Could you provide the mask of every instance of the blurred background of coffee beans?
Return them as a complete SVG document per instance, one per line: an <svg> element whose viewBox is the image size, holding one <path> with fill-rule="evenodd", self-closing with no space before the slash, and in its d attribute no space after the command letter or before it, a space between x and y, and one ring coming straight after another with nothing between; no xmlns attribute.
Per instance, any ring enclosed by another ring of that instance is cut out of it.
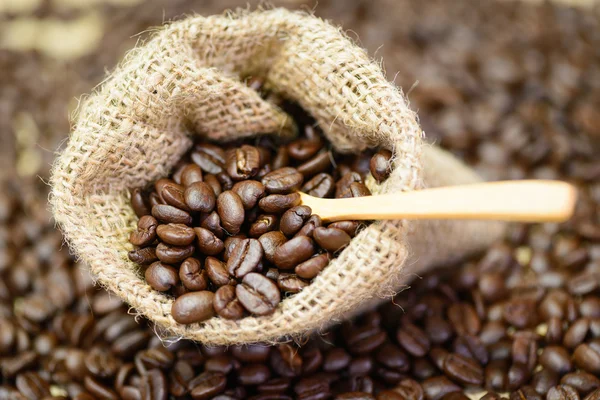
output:
<svg viewBox="0 0 600 400"><path fill-rule="evenodd" d="M75 398L222 398L331 398L341 393L339 398L420 399L504 398L527 399L600 398L600 79L600 7L575 8L556 3L473 0L351 0L277 1L273 4L308 10L339 24L376 59L382 59L389 78L404 89L430 140L458 155L488 179L561 178L578 184L581 198L574 219L566 224L513 226L506 238L478 257L450 269L423 277L385 306L316 339L269 348L262 346L209 349L181 340L165 349L151 326L129 314L126 306L93 284L84 267L71 258L47 211L47 181L51 160L70 130L69 120L82 94L90 92L137 41L145 39L149 28L191 12L206 14L246 5L246 1L34 0L0 0L0 399Z"/></svg>

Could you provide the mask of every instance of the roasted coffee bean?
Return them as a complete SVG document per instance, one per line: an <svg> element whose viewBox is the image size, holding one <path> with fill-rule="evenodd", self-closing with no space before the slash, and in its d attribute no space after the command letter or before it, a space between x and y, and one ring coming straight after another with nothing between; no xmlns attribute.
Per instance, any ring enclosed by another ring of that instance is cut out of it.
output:
<svg viewBox="0 0 600 400"><path fill-rule="evenodd" d="M184 187L188 187L194 183L203 181L203 176L201 168L195 164L187 164L181 171L180 182Z"/></svg>
<svg viewBox="0 0 600 400"><path fill-rule="evenodd" d="M159 225L155 228L156 234L161 240L167 244L178 246L185 246L190 244L195 240L196 236L194 229L182 224L166 224L164 225Z"/></svg>
<svg viewBox="0 0 600 400"><path fill-rule="evenodd" d="M532 387L528 386L525 386L510 394L510 400L519 400L523 399L532 400L543 400L543 397L535 391Z"/></svg>
<svg viewBox="0 0 600 400"><path fill-rule="evenodd" d="M208 277L213 284L218 287L230 284L235 284L235 282L229 275L226 264L213 257L207 257L205 260L205 269L207 273Z"/></svg>
<svg viewBox="0 0 600 400"><path fill-rule="evenodd" d="M207 143L203 143L196 146L194 150L191 154L192 161L200 167L204 171L210 174L217 174L223 171L225 163L225 151L218 146Z"/></svg>
<svg viewBox="0 0 600 400"><path fill-rule="evenodd" d="M399 344L408 352L412 355L418 357L424 356L430 348L430 342L425 333L421 329L414 325L406 322L397 332L396 336Z"/></svg>
<svg viewBox="0 0 600 400"><path fill-rule="evenodd" d="M190 257L183 261L179 270L179 278L187 290L195 291L206 290L208 287L209 279L207 271L202 269L201 263L198 259Z"/></svg>
<svg viewBox="0 0 600 400"><path fill-rule="evenodd" d="M338 221L328 225L329 228L333 228L340 229L347 233L350 237L354 237L358 232L360 224L356 221Z"/></svg>
<svg viewBox="0 0 600 400"><path fill-rule="evenodd" d="M299 205L301 206L296 206L286 211L282 216L280 222L280 230L288 237L292 236L298 232L311 215L312 211L310 207L303 205Z"/></svg>
<svg viewBox="0 0 600 400"><path fill-rule="evenodd" d="M243 145L241 147L229 150L227 154L226 166L228 174L236 181L247 179L257 174L260 166L260 155L259 151L255 146Z"/></svg>
<svg viewBox="0 0 600 400"><path fill-rule="evenodd" d="M152 263L158 259L156 252L156 247L146 247L139 249L133 250L128 253L128 258L133 262L137 264L143 265L147 265Z"/></svg>
<svg viewBox="0 0 600 400"><path fill-rule="evenodd" d="M536 321L535 305L535 301L524 298L517 298L507 302L504 308L504 319L510 324L518 328L526 328L534 325Z"/></svg>
<svg viewBox="0 0 600 400"><path fill-rule="evenodd" d="M17 389L28 399L40 399L51 396L49 383L45 380L38 374L34 372L24 372L24 373L17 375L15 382Z"/></svg>
<svg viewBox="0 0 600 400"><path fill-rule="evenodd" d="M231 350L233 355L238 359L244 362L249 363L263 363L267 361L270 352L272 347L265 344L249 344L247 345L242 345L232 346Z"/></svg>
<svg viewBox="0 0 600 400"><path fill-rule="evenodd" d="M297 236L292 239L282 244L276 248L273 258L273 262L281 269L290 269L294 268L299 264L307 260L314 254L315 250L313 242L309 237L303 236Z"/></svg>
<svg viewBox="0 0 600 400"><path fill-rule="evenodd" d="M278 214L282 213L291 208L300 204L301 200L299 193L291 193L286 195L279 194L275 194L269 195L259 200L258 204L260 209L267 213L271 213Z"/></svg>
<svg viewBox="0 0 600 400"><path fill-rule="evenodd" d="M543 350L539 358L539 363L545 368L553 371L561 375L562 375L568 372L572 369L572 365L569 352L565 348L557 346L546 346Z"/></svg>
<svg viewBox="0 0 600 400"><path fill-rule="evenodd" d="M273 159L272 164L272 168L275 170L280 169L289 165L290 162L288 148L283 146L278 149L274 158Z"/></svg>
<svg viewBox="0 0 600 400"><path fill-rule="evenodd" d="M453 379L463 384L478 385L482 385L484 381L484 372L480 365L473 360L458 354L452 353L445 357L443 365L443 369L446 374Z"/></svg>
<svg viewBox="0 0 600 400"><path fill-rule="evenodd" d="M340 250L349 244L352 238L344 231L340 229L334 228L317 227L314 231L312 236L319 246L323 248L328 251L335 252Z"/></svg>
<svg viewBox="0 0 600 400"><path fill-rule="evenodd" d="M261 364L249 364L242 367L238 372L238 381L243 385L252 386L259 385L265 383L271 377L271 372L267 365Z"/></svg>
<svg viewBox="0 0 600 400"><path fill-rule="evenodd" d="M244 309L236 296L236 290L234 286L226 285L221 287L215 292L214 301L214 308L217 314L218 315L226 319L241 319L244 313Z"/></svg>
<svg viewBox="0 0 600 400"><path fill-rule="evenodd" d="M168 400L168 390L167 381L165 376L163 372L158 369L153 369L143 376L142 380L140 393L143 399L162 400Z"/></svg>
<svg viewBox="0 0 600 400"><path fill-rule="evenodd" d="M179 283L179 276L177 270L171 266L159 261L153 263L145 272L145 277L146 281L154 290L163 291L167 291L169 290Z"/></svg>
<svg viewBox="0 0 600 400"><path fill-rule="evenodd" d="M217 199L217 210L223 227L229 234L234 235L239 233L241 225L244 221L244 216L245 216L243 204L240 197L234 192L227 190L220 194Z"/></svg>
<svg viewBox="0 0 600 400"><path fill-rule="evenodd" d="M550 389L558 384L560 378L558 374L553 371L545 369L543 369L535 373L531 381L531 385L537 393L544 395L548 393Z"/></svg>
<svg viewBox="0 0 600 400"><path fill-rule="evenodd" d="M301 161L307 160L313 156L323 147L323 143L319 140L303 139L298 139L288 144L287 148L289 156L296 160Z"/></svg>
<svg viewBox="0 0 600 400"><path fill-rule="evenodd" d="M209 256L214 256L220 253L224 250L224 245L223 241L216 236L213 232L207 229L200 227L198 227L193 229L197 238L197 247L202 254Z"/></svg>
<svg viewBox="0 0 600 400"><path fill-rule="evenodd" d="M522 386L529 380L531 376L531 372L526 365L517 363L513 363L510 367L508 371L508 383L507 385L509 389L514 390Z"/></svg>
<svg viewBox="0 0 600 400"><path fill-rule="evenodd" d="M115 391L108 387L102 384L102 382L90 376L86 376L84 379L84 385L86 390L94 397L109 400L118 400L119 398Z"/></svg>
<svg viewBox="0 0 600 400"><path fill-rule="evenodd" d="M150 215L150 209L146 203L144 197L142 190L138 188L131 190L130 194L132 207L136 215L140 218L146 215Z"/></svg>
<svg viewBox="0 0 600 400"><path fill-rule="evenodd" d="M580 399L580 397L576 390L572 387L568 385L559 385L552 388L548 391L546 398L548 400L576 400Z"/></svg>
<svg viewBox="0 0 600 400"><path fill-rule="evenodd" d="M386 367L386 368L395 370L399 372L407 372L410 367L410 359L400 348L395 345L391 343L386 343L378 348L375 356L375 360L380 364Z"/></svg>
<svg viewBox="0 0 600 400"><path fill-rule="evenodd" d="M425 395L425 398L433 400L439 400L449 393L460 392L460 387L455 384L447 378L443 376L440 376L427 379L421 383L422 388Z"/></svg>
<svg viewBox="0 0 600 400"><path fill-rule="evenodd" d="M240 198L244 207L244 209L248 210L253 208L257 205L259 200L265 195L266 191L265 186L261 182L250 180L238 182L232 187L232 191L236 193Z"/></svg>
<svg viewBox="0 0 600 400"><path fill-rule="evenodd" d="M206 371L217 372L222 373L226 375L240 368L240 363L228 354L222 354L220 355L216 355L211 358L207 360L204 366Z"/></svg>
<svg viewBox="0 0 600 400"><path fill-rule="evenodd" d="M210 186L213 191L215 196L217 197L221 194L223 190L221 185L219 181L215 175L210 174L205 176L203 181L208 185Z"/></svg>
<svg viewBox="0 0 600 400"><path fill-rule="evenodd" d="M210 213L215 207L217 199L215 192L209 184L201 181L197 181L186 187L184 193L185 203L192 211Z"/></svg>
<svg viewBox="0 0 600 400"><path fill-rule="evenodd" d="M355 182L362 183L362 177L356 172L349 172L345 174L336 182L335 197L339 198L342 194L350 189L350 185Z"/></svg>
<svg viewBox="0 0 600 400"><path fill-rule="evenodd" d="M212 398L216 395L223 392L226 388L227 382L226 376L222 373L218 372L211 372L207 371L194 378L189 382L188 386L191 395L194 400L204 400Z"/></svg>
<svg viewBox="0 0 600 400"><path fill-rule="evenodd" d="M189 213L183 210L177 208L170 205L164 205L160 204L152 207L152 215L158 220L165 223L169 223L190 225L192 222L192 218Z"/></svg>
<svg viewBox="0 0 600 400"><path fill-rule="evenodd" d="M581 394L585 395L599 388L600 386L600 380L598 377L583 371L568 373L561 378L561 384L571 386Z"/></svg>
<svg viewBox="0 0 600 400"><path fill-rule="evenodd" d="M315 229L323 225L321 218L317 215L312 214L306 222L294 236L303 236L312 237L314 230Z"/></svg>
<svg viewBox="0 0 600 400"><path fill-rule="evenodd" d="M320 173L324 172L330 168L332 164L333 156L330 151L323 151L307 161L301 164L297 167L297 171L306 178L308 178Z"/></svg>
<svg viewBox="0 0 600 400"><path fill-rule="evenodd" d="M372 175L375 179L379 183L385 180L389 175L391 171L391 163L392 153L388 150L382 149L377 152L370 160L370 164L369 168Z"/></svg>
<svg viewBox="0 0 600 400"><path fill-rule="evenodd" d="M251 272L258 270L260 267L263 251L261 243L256 239L244 239L238 243L238 244L232 252L227 262L227 269L230 275L239 279L243 278L246 275Z"/></svg>
<svg viewBox="0 0 600 400"><path fill-rule="evenodd" d="M353 182L346 191L342 192L337 198L348 198L357 197L370 196L371 194L370 190L363 183L357 182Z"/></svg>
<svg viewBox="0 0 600 400"><path fill-rule="evenodd" d="M173 246L160 242L156 248L156 255L160 261L169 264L176 264L181 262L187 258L193 255L195 249L193 245L181 246Z"/></svg>
<svg viewBox="0 0 600 400"><path fill-rule="evenodd" d="M159 196L163 199L165 203L172 206L185 211L190 211L188 206L184 197L184 187L175 183L176 182L170 182L170 183L163 185L160 192L158 192Z"/></svg>
<svg viewBox="0 0 600 400"><path fill-rule="evenodd" d="M151 193L148 199L148 202L151 209L155 206L158 205L164 205L165 203L156 192L152 192L154 193Z"/></svg>
<svg viewBox="0 0 600 400"><path fill-rule="evenodd" d="M278 220L277 216L268 214L263 214L258 217L256 221L252 224L249 230L249 236L256 238L258 238L268 232L275 230L278 224Z"/></svg>
<svg viewBox="0 0 600 400"><path fill-rule="evenodd" d="M217 212L214 211L209 214L203 214L200 218L200 227L207 229L217 236L218 238L222 240L224 236L224 232L221 226L220 218Z"/></svg>
<svg viewBox="0 0 600 400"><path fill-rule="evenodd" d="M87 371L96 377L101 378L110 378L116 375L122 363L116 358L106 349L95 347L87 354L84 361Z"/></svg>
<svg viewBox="0 0 600 400"><path fill-rule="evenodd" d="M454 351L457 353L476 360L483 365L487 364L489 360L489 355L487 350L485 346L481 340L477 336L469 335L465 335L456 338L454 342Z"/></svg>
<svg viewBox="0 0 600 400"><path fill-rule="evenodd" d="M306 279L312 279L318 275L329 263L329 257L327 253L325 253L313 257L299 264L295 267L294 271L298 277Z"/></svg>
<svg viewBox="0 0 600 400"><path fill-rule="evenodd" d="M538 346L536 341L536 337L528 332L515 332L512 350L512 359L514 363L519 363L527 366L527 367L531 372L537 364L537 354Z"/></svg>
<svg viewBox="0 0 600 400"><path fill-rule="evenodd" d="M335 182L333 178L330 174L324 173L320 173L316 175L302 186L301 191L311 196L322 198L332 197L335 189Z"/></svg>
<svg viewBox="0 0 600 400"><path fill-rule="evenodd" d="M573 356L573 360L576 366L581 369L585 371L589 372L593 374L600 375L600 343L594 343L588 344L584 343L577 346L574 351Z"/></svg>
<svg viewBox="0 0 600 400"><path fill-rule="evenodd" d="M309 285L309 283L303 280L294 274L284 273L280 273L277 280L277 285L282 292L287 293L297 293Z"/></svg>
<svg viewBox="0 0 600 400"><path fill-rule="evenodd" d="M197 323L213 317L215 313L213 306L214 293L209 291L198 291L187 293L177 298L173 303L171 311L173 317L178 323L185 324Z"/></svg>
<svg viewBox="0 0 600 400"><path fill-rule="evenodd" d="M284 167L275 170L263 177L262 182L267 192L271 194L286 194L294 192L300 189L301 186L304 179L301 173L295 169L290 167Z"/></svg>
<svg viewBox="0 0 600 400"><path fill-rule="evenodd" d="M587 318L600 318L600 297L596 296L589 296L584 298L579 305L579 312L582 317Z"/></svg>
<svg viewBox="0 0 600 400"><path fill-rule="evenodd" d="M476 335L479 331L481 327L481 322L475 310L471 305L464 303L454 303L448 309L448 317L456 333L460 335Z"/></svg>
<svg viewBox="0 0 600 400"><path fill-rule="evenodd" d="M223 172L216 175L217 180L218 180L221 185L222 189L225 191L231 190L234 184L233 180L227 173Z"/></svg>
<svg viewBox="0 0 600 400"><path fill-rule="evenodd" d="M133 245L143 247L147 246L153 243L156 238L158 222L155 218L149 215L145 215L140 218L137 226L137 230L132 232L130 236L130 241Z"/></svg>
<svg viewBox="0 0 600 400"><path fill-rule="evenodd" d="M590 324L589 319L585 318L581 318L574 322L564 334L563 343L568 349L573 349L583 342L588 333Z"/></svg>
<svg viewBox="0 0 600 400"><path fill-rule="evenodd" d="M280 292L276 285L269 279L257 273L251 273L245 275L241 284L236 286L236 294L238 299L245 309L251 313L257 315L266 315L272 313L280 301Z"/></svg>

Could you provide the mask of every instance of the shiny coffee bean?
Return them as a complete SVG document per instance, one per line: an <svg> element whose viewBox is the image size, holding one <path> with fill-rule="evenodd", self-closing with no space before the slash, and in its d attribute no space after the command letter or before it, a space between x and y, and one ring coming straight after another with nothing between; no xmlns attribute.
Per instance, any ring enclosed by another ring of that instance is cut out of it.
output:
<svg viewBox="0 0 600 400"><path fill-rule="evenodd" d="M260 166L260 155L259 151L255 146L243 145L241 147L229 150L227 153L226 168L229 175L236 181L247 179L257 174Z"/></svg>
<svg viewBox="0 0 600 400"><path fill-rule="evenodd" d="M184 193L185 203L192 211L199 212L209 213L215 208L216 200L217 199L213 188L207 183L201 181L197 181L186 187Z"/></svg>
<svg viewBox="0 0 600 400"><path fill-rule="evenodd" d="M578 392L572 387L568 385L559 385L550 389L547 393L546 400L576 400L580 399Z"/></svg>
<svg viewBox="0 0 600 400"><path fill-rule="evenodd" d="M325 253L313 257L299 264L295 267L294 271L298 277L306 279L312 279L318 275L329 263L329 257L327 253Z"/></svg>
<svg viewBox="0 0 600 400"><path fill-rule="evenodd" d="M158 223L156 219L150 215L145 215L140 218L137 225L137 229L131 233L130 237L130 241L134 246L144 247L149 245L153 243L156 238L157 233L157 229Z"/></svg>
<svg viewBox="0 0 600 400"><path fill-rule="evenodd" d="M282 216L280 222L280 229L286 236L290 237L297 233L311 216L312 212L311 207L303 205L293 207L285 212Z"/></svg>
<svg viewBox="0 0 600 400"><path fill-rule="evenodd" d="M456 392L460 392L461 388L447 378L443 376L438 376L431 378L427 379L421 383L422 388L425 395L425 398L438 400L442 398L446 395L450 393Z"/></svg>
<svg viewBox="0 0 600 400"><path fill-rule="evenodd" d="M313 156L323 147L323 143L318 140L303 139L299 139L290 143L287 147L288 152L289 156L295 160L302 161L308 160Z"/></svg>
<svg viewBox="0 0 600 400"><path fill-rule="evenodd" d="M225 390L227 383L227 378L223 373L207 371L194 378L189 382L188 386L191 395L194 400L206 400L212 398Z"/></svg>
<svg viewBox="0 0 600 400"><path fill-rule="evenodd" d="M209 174L217 174L223 171L225 163L225 151L218 146L207 143L203 143L196 146L194 150L191 154L192 161L200 167L204 171Z"/></svg>
<svg viewBox="0 0 600 400"><path fill-rule="evenodd" d="M214 293L209 291L197 291L188 293L187 293L177 298L172 305L171 313L174 320L179 323L186 324L201 322L214 316L215 315L215 311L213 307Z"/></svg>
<svg viewBox="0 0 600 400"><path fill-rule="evenodd" d="M226 264L214 257L207 257L205 260L205 269L209 278L213 285L220 287L225 285L234 284L235 282L229 275Z"/></svg>
<svg viewBox="0 0 600 400"><path fill-rule="evenodd" d="M258 239L263 249L265 257L269 262L273 263L274 261L275 251L283 244L288 240L281 231L272 231L261 235Z"/></svg>
<svg viewBox="0 0 600 400"><path fill-rule="evenodd" d="M193 255L195 249L193 245L183 246L173 246L160 242L156 248L156 255L160 261L169 264L176 264L181 262L187 258Z"/></svg>
<svg viewBox="0 0 600 400"><path fill-rule="evenodd" d="M336 182L335 193L335 198L339 198L342 194L350 189L350 185L355 182L362 183L362 178L359 173L354 172L350 172L345 174Z"/></svg>
<svg viewBox="0 0 600 400"><path fill-rule="evenodd" d="M352 182L348 188L348 189L341 193L336 197L341 198L348 198L357 197L370 196L371 194L370 190L363 183L357 182Z"/></svg>
<svg viewBox="0 0 600 400"><path fill-rule="evenodd" d="M187 164L181 171L180 179L181 183L184 187L188 187L194 183L203 181L203 176L201 168L195 164Z"/></svg>
<svg viewBox="0 0 600 400"><path fill-rule="evenodd" d="M243 234L237 234L239 235L231 236L227 237L224 242L224 248L223 261L227 262L231 254L235 248L242 240L246 239L246 236Z"/></svg>
<svg viewBox="0 0 600 400"><path fill-rule="evenodd" d="M303 177L308 178L313 176L319 173L324 172L330 168L332 164L333 156L329 151L323 151L307 161L298 166L297 170Z"/></svg>
<svg viewBox="0 0 600 400"><path fill-rule="evenodd" d="M170 205L164 205L160 204L152 207L152 215L158 220L165 223L169 223L190 225L192 222L192 218L189 213L183 210L174 207Z"/></svg>
<svg viewBox="0 0 600 400"><path fill-rule="evenodd" d="M147 283L154 289L160 291L167 291L179 283L179 276L177 270L171 266L159 261L153 263L145 272L145 278Z"/></svg>
<svg viewBox="0 0 600 400"><path fill-rule="evenodd" d="M323 225L322 219L317 215L312 214L306 222L294 236L306 236L312 238L313 233L316 228Z"/></svg>
<svg viewBox="0 0 600 400"><path fill-rule="evenodd" d="M217 199L217 209L221 222L222 227L230 234L233 235L239 233L242 223L243 225L245 214L243 204L239 195L231 191L227 190L219 195Z"/></svg>
<svg viewBox="0 0 600 400"><path fill-rule="evenodd" d="M408 352L414 356L419 357L425 356L430 347L430 343L424 331L423 331L415 325L406 322L397 332L396 336L399 344Z"/></svg>
<svg viewBox="0 0 600 400"><path fill-rule="evenodd" d="M338 221L328 225L328 228L333 228L340 229L347 233L350 237L355 237L358 232L360 225L361 224L357 221Z"/></svg>
<svg viewBox="0 0 600 400"><path fill-rule="evenodd" d="M297 236L281 245L276 249L273 258L274 263L281 269L291 269L310 258L315 252L313 241L309 238L305 236Z"/></svg>
<svg viewBox="0 0 600 400"><path fill-rule="evenodd" d="M299 190L303 182L304 178L302 174L295 169L290 167L285 167L275 170L263 177L262 182L267 192L271 194L288 194Z"/></svg>
<svg viewBox="0 0 600 400"><path fill-rule="evenodd" d="M370 160L370 171L375 180L380 183L386 179L389 175L391 171L391 165L390 161L392 157L392 153L388 150L382 149L377 152Z"/></svg>
<svg viewBox="0 0 600 400"><path fill-rule="evenodd" d="M291 193L286 195L278 194L272 194L260 199L258 204L260 209L267 213L279 214L284 212L289 209L300 204L301 200L299 193Z"/></svg>
<svg viewBox="0 0 600 400"><path fill-rule="evenodd" d="M156 247L145 247L145 248L133 250L128 253L128 258L133 262L137 264L144 265L148 265L159 259L156 253Z"/></svg>
<svg viewBox="0 0 600 400"><path fill-rule="evenodd" d="M179 277L185 288L191 291L195 291L206 290L208 287L209 280L207 271L202 269L201 263L198 259L190 257L183 261L179 269Z"/></svg>
<svg viewBox="0 0 600 400"><path fill-rule="evenodd" d="M143 193L141 189L138 188L131 190L130 197L131 195L131 201L132 207L136 215L140 218L146 215L150 215L150 208L145 201Z"/></svg>
<svg viewBox="0 0 600 400"><path fill-rule="evenodd" d="M278 220L277 216L269 214L264 214L259 216L255 222L251 225L248 233L250 237L258 238L264 234L271 231L275 230L278 224Z"/></svg>
<svg viewBox="0 0 600 400"><path fill-rule="evenodd" d="M454 353L448 355L444 360L443 369L446 374L453 379L464 384L476 385L482 385L484 380L484 372L480 365L472 359Z"/></svg>
<svg viewBox="0 0 600 400"><path fill-rule="evenodd" d="M224 250L224 245L223 241L216 236L213 232L207 229L200 227L198 227L193 229L197 238L197 247L200 252L205 255L210 256L214 256L220 253Z"/></svg>
<svg viewBox="0 0 600 400"><path fill-rule="evenodd" d="M240 279L247 275L249 273L258 270L263 256L263 251L261 243L255 239L244 239L238 244L232 252L227 262L227 269L230 275Z"/></svg>
<svg viewBox="0 0 600 400"><path fill-rule="evenodd" d="M238 182L232 187L232 191L237 194L240 198L244 207L244 209L248 210L253 208L257 205L259 200L264 197L266 191L265 187L261 182L250 180Z"/></svg>
<svg viewBox="0 0 600 400"><path fill-rule="evenodd" d="M196 235L193 229L186 225L180 224L162 224L164 225L159 225L155 228L156 234L161 240L167 244L178 246L184 246L188 245L192 243L196 237Z"/></svg>
<svg viewBox="0 0 600 400"><path fill-rule="evenodd" d="M253 386L262 384L266 382L271 376L271 371L267 365L261 364L248 364L240 368L238 372L238 379L239 383L245 386Z"/></svg>
<svg viewBox="0 0 600 400"><path fill-rule="evenodd" d="M280 273L277 280L277 285L282 292L289 293L297 293L309 285L309 283L303 280L294 274L284 273Z"/></svg>
<svg viewBox="0 0 600 400"><path fill-rule="evenodd" d="M320 173L316 175L302 186L301 191L311 196L322 198L332 197L335 189L335 182L332 176L326 173Z"/></svg>
<svg viewBox="0 0 600 400"><path fill-rule="evenodd" d="M172 206L185 211L190 211L184 197L184 187L175 183L176 182L171 182L171 183L163 185L160 192L158 192L159 196L163 199L165 203Z"/></svg>
<svg viewBox="0 0 600 400"><path fill-rule="evenodd" d="M320 246L326 250L332 252L336 252L347 246L351 242L351 237L344 231L340 229L328 227L328 228L323 227L319 227L314 229L313 236L312 236L315 241Z"/></svg>
<svg viewBox="0 0 600 400"><path fill-rule="evenodd" d="M281 300L279 289L271 280L257 273L249 273L244 276L242 283L236 286L236 292L238 299L245 309L251 313L257 315L266 315L273 312Z"/></svg>
<svg viewBox="0 0 600 400"><path fill-rule="evenodd" d="M217 197L221 194L223 190L221 185L219 181L215 175L210 174L205 176L203 181L208 185L210 186L213 191L215 196Z"/></svg>
<svg viewBox="0 0 600 400"><path fill-rule="evenodd" d="M227 319L233 319L233 320L242 318L244 313L244 309L236 296L236 290L234 286L230 285L226 285L220 287L215 293L213 303L216 313L221 317Z"/></svg>
<svg viewBox="0 0 600 400"><path fill-rule="evenodd" d="M569 352L565 348L557 346L546 346L539 357L539 362L543 367L547 369L555 372L562 375L570 371L573 367L572 368L571 358Z"/></svg>

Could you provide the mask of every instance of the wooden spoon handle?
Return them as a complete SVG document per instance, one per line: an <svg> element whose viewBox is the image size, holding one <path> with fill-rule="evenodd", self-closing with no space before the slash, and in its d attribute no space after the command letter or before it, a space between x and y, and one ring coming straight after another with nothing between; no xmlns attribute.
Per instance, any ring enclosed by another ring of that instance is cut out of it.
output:
<svg viewBox="0 0 600 400"><path fill-rule="evenodd" d="M346 199L318 199L303 194L303 203L312 207L314 213L320 215L323 220L331 221L348 220L409 219L480 219L531 222L558 222L567 220L573 213L577 194L575 187L565 182L540 180L490 182L428 189L416 191Z"/></svg>

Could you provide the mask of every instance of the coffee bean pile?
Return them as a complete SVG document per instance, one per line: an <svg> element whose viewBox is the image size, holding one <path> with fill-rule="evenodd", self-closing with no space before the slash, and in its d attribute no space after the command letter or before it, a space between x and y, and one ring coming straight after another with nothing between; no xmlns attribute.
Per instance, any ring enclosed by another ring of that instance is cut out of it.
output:
<svg viewBox="0 0 600 400"><path fill-rule="evenodd" d="M131 197L132 206L139 218L137 229L131 233L130 242L137 247L129 253L129 258L144 268L145 279L153 289L171 294L177 298L172 307L172 315L177 322L186 324L200 322L215 315L228 319L240 319L249 313L258 316L272 313L283 297L300 292L356 234L361 225L356 221L342 221L326 224L305 205L300 205L299 190L320 198L345 198L371 195L363 181L370 172L380 182L389 176L392 153L388 150L368 151L356 156L342 155L328 148L321 134L310 124L306 124L300 137L288 143L267 137L222 145L199 141L175 169L172 177L158 180L150 190L133 189Z"/></svg>

